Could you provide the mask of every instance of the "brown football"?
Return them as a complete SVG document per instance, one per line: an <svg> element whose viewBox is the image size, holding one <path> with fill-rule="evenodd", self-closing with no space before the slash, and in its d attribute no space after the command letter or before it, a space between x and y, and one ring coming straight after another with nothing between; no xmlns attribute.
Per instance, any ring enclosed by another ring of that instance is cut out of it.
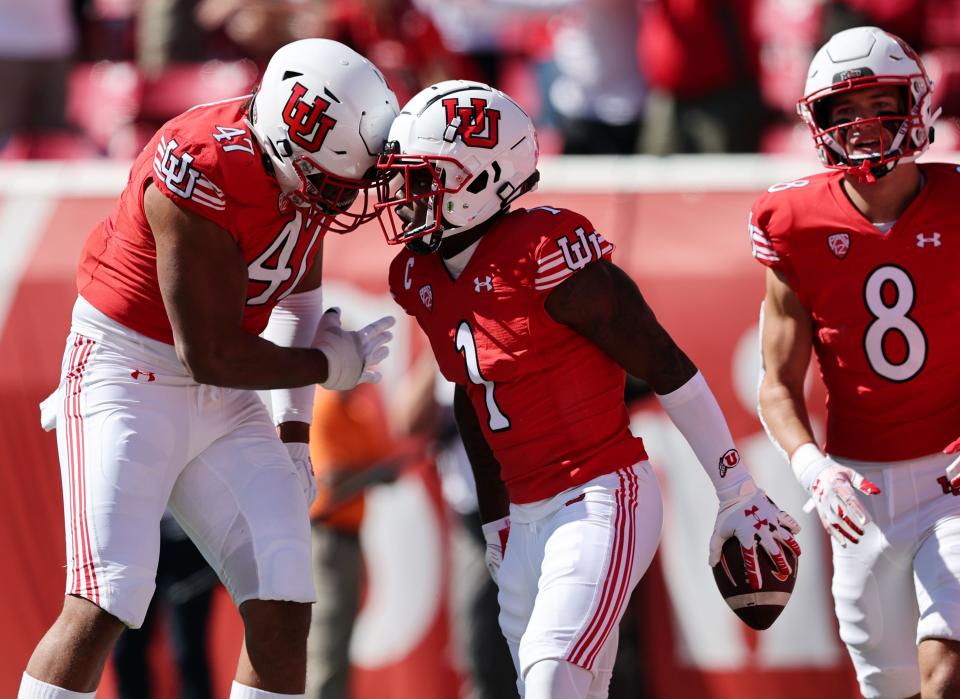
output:
<svg viewBox="0 0 960 699"><path fill-rule="evenodd" d="M758 545L757 554L762 583L761 589L756 591L751 589L747 581L740 542L735 538L730 538L723 545L720 562L713 567L713 574L718 588L726 603L743 622L755 630L765 630L773 624L783 610L789 600L795 585L799 563L791 550L784 548L786 559L791 568L791 573L786 576L779 575L768 555Z"/></svg>

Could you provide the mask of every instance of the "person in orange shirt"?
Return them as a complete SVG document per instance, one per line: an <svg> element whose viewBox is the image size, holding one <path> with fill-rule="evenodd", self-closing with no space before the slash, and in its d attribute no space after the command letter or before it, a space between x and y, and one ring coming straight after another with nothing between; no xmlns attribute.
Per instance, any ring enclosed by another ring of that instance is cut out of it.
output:
<svg viewBox="0 0 960 699"><path fill-rule="evenodd" d="M367 383L349 391L316 390L310 434L310 451L319 492L310 510L312 525L314 576L317 600L313 607L308 644L307 699L347 699L349 684L349 645L354 622L358 612L363 566L359 532L364 510L364 490L372 484L392 481L396 474L397 445L390 435L382 402L377 388Z"/></svg>

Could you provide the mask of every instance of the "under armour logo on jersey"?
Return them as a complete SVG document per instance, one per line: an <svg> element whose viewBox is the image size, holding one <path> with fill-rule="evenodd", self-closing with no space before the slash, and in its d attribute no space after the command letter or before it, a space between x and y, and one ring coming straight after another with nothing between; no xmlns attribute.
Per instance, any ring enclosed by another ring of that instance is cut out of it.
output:
<svg viewBox="0 0 960 699"><path fill-rule="evenodd" d="M199 176L199 172L191 166L194 159L190 154L184 153L178 156L173 152L180 146L174 138L166 142L161 138L157 148L157 155L154 159L154 170L170 191L186 199L191 198Z"/></svg>
<svg viewBox="0 0 960 699"><path fill-rule="evenodd" d="M479 293L481 289L488 291L493 291L492 278L490 275L487 275L481 280L479 276L474 278L475 292Z"/></svg>
<svg viewBox="0 0 960 699"><path fill-rule="evenodd" d="M471 98L469 106L461 106L457 98L448 98L441 101L446 111L446 121L448 126L444 134L444 141L452 142L458 134L465 145L473 147L486 148L493 148L499 143L498 128L500 116L500 110L488 108L486 99L480 98Z"/></svg>
<svg viewBox="0 0 960 699"><path fill-rule="evenodd" d="M283 120L288 128L288 134L292 142L310 152L316 152L321 146L331 128L336 124L336 120L325 113L331 103L317 96L311 105L302 99L307 94L307 88L298 82L294 86L282 113Z"/></svg>
<svg viewBox="0 0 960 699"><path fill-rule="evenodd" d="M152 382L156 380L156 375L152 372L135 370L131 373L131 377L135 380L141 382Z"/></svg>
<svg viewBox="0 0 960 699"><path fill-rule="evenodd" d="M739 452L735 449L731 449L723 454L719 461L719 474L721 478L724 478L728 470L737 466L740 462L740 457Z"/></svg>
<svg viewBox="0 0 960 699"><path fill-rule="evenodd" d="M917 239L917 247L924 248L927 244L931 244L935 247L941 246L941 234L938 232L934 232L931 236L925 237L922 233L918 233L916 237Z"/></svg>
<svg viewBox="0 0 960 699"><path fill-rule="evenodd" d="M599 259L602 255L599 237L596 232L591 232L588 236L582 227L578 227L574 232L576 239L571 241L565 236L558 238L557 243L561 250L566 266L571 270L576 271L583 268L594 259Z"/></svg>

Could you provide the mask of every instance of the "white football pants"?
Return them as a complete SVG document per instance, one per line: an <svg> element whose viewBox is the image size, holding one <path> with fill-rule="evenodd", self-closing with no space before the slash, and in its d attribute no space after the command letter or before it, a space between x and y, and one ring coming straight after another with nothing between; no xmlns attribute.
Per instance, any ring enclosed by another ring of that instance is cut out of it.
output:
<svg viewBox="0 0 960 699"><path fill-rule="evenodd" d="M550 699L526 692L524 677L536 662L550 659L565 660L590 672L594 676L585 699L604 699L607 695L618 639L618 625L633 588L650 564L656 550L662 525L662 504L659 487L650 464L646 461L599 477L543 501L510 506L511 530L499 576L500 624L511 651L517 672L520 695L529 699Z"/></svg>
<svg viewBox="0 0 960 699"><path fill-rule="evenodd" d="M295 468L256 392L196 384L177 358L173 346L147 338L107 318L80 297L76 305L64 356L60 388L43 404L44 422L56 424L61 467L67 550L66 593L87 598L135 629L141 625L154 589L160 539L159 520L168 507L220 577L237 605L250 598L313 602L309 517Z"/></svg>

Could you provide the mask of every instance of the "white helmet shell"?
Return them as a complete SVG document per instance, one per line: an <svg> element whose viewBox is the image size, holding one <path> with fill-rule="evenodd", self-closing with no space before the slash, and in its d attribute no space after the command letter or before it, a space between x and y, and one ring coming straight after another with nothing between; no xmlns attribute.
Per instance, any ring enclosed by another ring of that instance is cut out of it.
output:
<svg viewBox="0 0 960 699"><path fill-rule="evenodd" d="M811 130L822 162L829 168L861 171L867 168L884 172L891 170L897 162L912 162L927 149L932 139L932 126L937 115L932 110L933 85L918 56L903 40L875 26L861 26L839 32L817 51L810 65L803 97L798 104L798 114ZM852 158L837 135L838 126L827 123L822 101L831 96L850 90L892 85L904 88L904 114L882 118L898 127L881 153L866 159Z"/></svg>
<svg viewBox="0 0 960 699"><path fill-rule="evenodd" d="M381 159L379 167L396 172L417 162L432 164L438 176L434 192L434 218L421 230L409 231L393 239L388 235L389 242L406 242L440 229L447 236L475 227L505 208L516 198L535 187L539 151L536 133L531 119L517 103L504 93L483 83L461 80L449 80L430 86L413 97L403 108L390 129L387 152ZM387 204L395 206L404 202L388 198ZM409 197L409 186L398 186ZM393 195L398 184L394 180Z"/></svg>
<svg viewBox="0 0 960 699"><path fill-rule="evenodd" d="M398 108L397 98L387 85L381 73L369 60L341 43L325 39L305 39L282 46L270 60L254 98L249 120L253 131L273 165L280 188L297 204L322 199L324 184L331 182L360 189L371 186L372 170Z"/></svg>

